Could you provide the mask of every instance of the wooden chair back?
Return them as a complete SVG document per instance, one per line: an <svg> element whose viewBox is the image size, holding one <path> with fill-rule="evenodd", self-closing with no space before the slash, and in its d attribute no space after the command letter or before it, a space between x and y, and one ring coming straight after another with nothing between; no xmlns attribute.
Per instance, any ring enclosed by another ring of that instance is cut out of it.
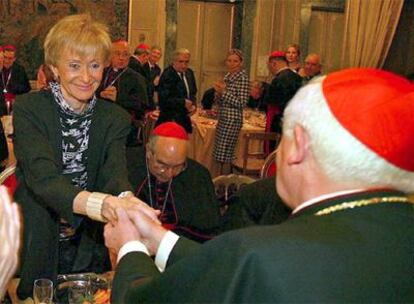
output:
<svg viewBox="0 0 414 304"><path fill-rule="evenodd" d="M243 175L231 174L226 175L221 175L213 179L213 182L215 189L216 194L218 198L224 200L224 202L228 200L230 196L236 192L244 185L249 184L255 181L255 179L251 177Z"/></svg>
<svg viewBox="0 0 414 304"><path fill-rule="evenodd" d="M261 169L260 176L261 179L268 177L271 177L276 175L276 150L273 151L273 152L269 154L265 160L263 165Z"/></svg>
<svg viewBox="0 0 414 304"><path fill-rule="evenodd" d="M252 174L259 176L261 169L268 154L264 148L265 142L270 141L276 141L276 145L278 143L280 135L275 132L248 132L244 134L244 141L242 162L240 167L240 162L233 163L234 167L241 169L241 172L243 175ZM258 141L261 149L258 151L253 151L251 148L253 141Z"/></svg>
<svg viewBox="0 0 414 304"><path fill-rule="evenodd" d="M8 189L11 195L13 195L17 185L15 174L16 167L13 165L14 166L10 166L3 170L0 174L0 183L1 185L5 185Z"/></svg>

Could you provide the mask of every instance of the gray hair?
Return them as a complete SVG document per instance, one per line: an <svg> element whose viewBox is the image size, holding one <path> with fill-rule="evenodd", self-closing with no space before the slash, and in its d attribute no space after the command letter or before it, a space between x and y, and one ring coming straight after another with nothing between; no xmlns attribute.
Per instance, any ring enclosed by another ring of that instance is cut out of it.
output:
<svg viewBox="0 0 414 304"><path fill-rule="evenodd" d="M180 48L176 50L175 50L173 54L173 61L177 59L178 57L179 56L184 54L189 55L191 55L190 51L188 49L184 48Z"/></svg>
<svg viewBox="0 0 414 304"><path fill-rule="evenodd" d="M362 187L385 186L406 192L414 192L414 174L401 169L388 162L369 149L339 124L326 103L322 90L322 82L325 77L319 77L298 91L285 109L283 125L283 136L292 137L295 124L303 127L309 135L311 149L316 160L325 174L332 180L336 182L343 182L358 183Z"/></svg>

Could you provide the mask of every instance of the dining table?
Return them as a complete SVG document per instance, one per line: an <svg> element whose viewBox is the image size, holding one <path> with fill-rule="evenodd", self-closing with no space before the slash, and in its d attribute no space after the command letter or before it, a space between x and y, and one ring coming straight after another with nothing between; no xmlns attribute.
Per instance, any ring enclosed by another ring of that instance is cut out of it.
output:
<svg viewBox="0 0 414 304"><path fill-rule="evenodd" d="M188 157L197 161L207 168L213 178L220 175L220 165L215 160L213 156L213 149L215 138L217 122L217 113L213 110L197 110L196 113L191 116L193 126L193 130L189 140L189 150ZM247 108L243 110L243 125L239 135L235 150L235 155L236 159L243 159L244 144L245 142L244 134L251 132L265 132L265 113ZM249 146L249 150L258 152L263 150L263 142L255 141L250 141Z"/></svg>

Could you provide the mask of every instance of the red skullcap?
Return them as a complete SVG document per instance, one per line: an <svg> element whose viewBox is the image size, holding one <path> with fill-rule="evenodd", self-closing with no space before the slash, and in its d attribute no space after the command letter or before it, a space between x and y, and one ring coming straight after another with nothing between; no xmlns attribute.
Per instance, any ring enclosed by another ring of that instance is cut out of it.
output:
<svg viewBox="0 0 414 304"><path fill-rule="evenodd" d="M354 68L330 74L323 81L322 88L326 101L332 113L339 123L360 142L388 162L404 170L414 171L414 85L404 78L383 70Z"/></svg>
<svg viewBox="0 0 414 304"><path fill-rule="evenodd" d="M6 51L11 51L16 52L16 47L14 45L10 44L3 46L3 50Z"/></svg>
<svg viewBox="0 0 414 304"><path fill-rule="evenodd" d="M280 57L285 58L285 52L279 50L275 50L274 52L273 50L269 56L269 59Z"/></svg>
<svg viewBox="0 0 414 304"><path fill-rule="evenodd" d="M140 43L142 44L137 45L136 49L142 49L149 50L150 48L150 46L144 43Z"/></svg>
<svg viewBox="0 0 414 304"><path fill-rule="evenodd" d="M158 136L168 137L185 140L188 140L188 135L184 128L178 124L174 122L166 122L159 125L153 130L152 134Z"/></svg>

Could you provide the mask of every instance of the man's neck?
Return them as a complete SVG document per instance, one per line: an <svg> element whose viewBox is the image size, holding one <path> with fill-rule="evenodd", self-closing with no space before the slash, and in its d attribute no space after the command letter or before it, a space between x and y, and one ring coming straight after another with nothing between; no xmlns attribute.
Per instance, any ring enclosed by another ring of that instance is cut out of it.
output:
<svg viewBox="0 0 414 304"><path fill-rule="evenodd" d="M312 198L298 205L292 212L292 214L295 214L301 210L310 206L316 204L321 201L331 198L344 195L363 191L364 189L360 188L362 189L354 189L338 191L333 192L320 195Z"/></svg>

